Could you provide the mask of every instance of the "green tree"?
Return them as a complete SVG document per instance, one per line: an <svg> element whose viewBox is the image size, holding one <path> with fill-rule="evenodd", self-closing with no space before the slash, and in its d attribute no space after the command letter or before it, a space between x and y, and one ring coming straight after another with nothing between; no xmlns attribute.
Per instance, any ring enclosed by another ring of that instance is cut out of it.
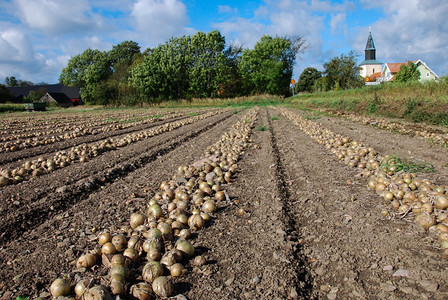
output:
<svg viewBox="0 0 448 300"><path fill-rule="evenodd" d="M325 70L324 72L326 79L327 85L327 89L347 89L359 87L363 86L364 83L362 79L359 75L359 68L356 63L356 58L357 56L354 51L350 51L347 55L342 53L339 57L335 57L331 60L323 65Z"/></svg>
<svg viewBox="0 0 448 300"><path fill-rule="evenodd" d="M245 49L242 54L241 60L239 66L244 85L245 92L249 94L256 94L267 93L277 95L285 95L289 94L289 87L292 74L293 66L296 56L300 52L304 51L305 45L305 41L300 37L294 39L282 37L272 37L265 34L256 44L253 50Z"/></svg>
<svg viewBox="0 0 448 300"><path fill-rule="evenodd" d="M406 64L401 66L400 69L394 77L394 82L399 82L418 81L420 78L421 74L419 70L417 69L417 65L411 62L409 62Z"/></svg>
<svg viewBox="0 0 448 300"><path fill-rule="evenodd" d="M131 41L125 41L121 43L113 46L112 50L108 51L109 58L111 62L114 67L118 65L126 65L130 66L133 62L137 55L140 54L140 47L137 42Z"/></svg>
<svg viewBox="0 0 448 300"><path fill-rule="evenodd" d="M10 77L6 77L5 80L7 87L10 87L19 86L19 84L17 80L14 76L8 76Z"/></svg>
<svg viewBox="0 0 448 300"><path fill-rule="evenodd" d="M315 68L311 67L307 67L301 74L297 83L295 87L297 93L302 92L312 92L313 90L314 85L315 81L322 77L322 73Z"/></svg>
<svg viewBox="0 0 448 300"><path fill-rule="evenodd" d="M107 52L102 52L98 50L93 50L89 48L82 53L73 57L69 60L68 65L62 71L58 80L63 84L69 86L74 86L79 87L82 99L86 102L107 104L107 99L99 99L94 96L102 93L102 91L96 91L96 89L101 89L102 87L101 81L106 80L112 73L112 63L108 56Z"/></svg>
<svg viewBox="0 0 448 300"><path fill-rule="evenodd" d="M39 102L40 99L47 93L46 89L42 87L41 89L35 90L30 91L28 96L24 97L24 102L29 103L34 103Z"/></svg>

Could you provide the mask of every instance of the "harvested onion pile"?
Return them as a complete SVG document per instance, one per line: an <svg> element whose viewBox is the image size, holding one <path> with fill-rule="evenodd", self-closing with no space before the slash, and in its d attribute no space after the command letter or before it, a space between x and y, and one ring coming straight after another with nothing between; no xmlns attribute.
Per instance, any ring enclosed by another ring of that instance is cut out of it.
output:
<svg viewBox="0 0 448 300"><path fill-rule="evenodd" d="M184 265L195 255L195 249L189 241L192 232L198 232L207 225L215 215L218 207L230 199L223 188L225 184L231 182L233 174L238 170L237 161L248 145L249 140L259 109L254 107L238 122L232 126L231 130L223 135L220 140L205 150L205 158L190 165L180 166L171 179L161 183L159 189L149 201L146 212L134 213L130 216L129 224L122 227L119 232L102 232L98 237L99 247L79 257L76 262L76 268L92 268L101 262L109 271L108 275L100 278L100 282L96 284L93 279L85 278L74 284L76 296L81 299L110 299L112 295L131 295L138 299L154 299L155 295L163 298L168 297L174 293L173 279L184 275L188 272ZM55 296L67 296L70 292L66 281L58 277L52 285L51 293ZM202 265L207 261L201 256L195 256L194 265Z"/></svg>
<svg viewBox="0 0 448 300"><path fill-rule="evenodd" d="M414 173L405 172L395 168L393 159L389 156L382 157L371 147L367 147L364 143L355 141L324 128L320 124L307 120L296 114L283 108L278 108L282 113L286 117L317 142L323 145L328 149L341 161L351 167L356 167L363 170L362 174L368 178L368 187L373 189L403 217L413 213L416 222L426 230L435 229L442 249L448 256L448 186L435 185L431 180L421 179Z"/></svg>

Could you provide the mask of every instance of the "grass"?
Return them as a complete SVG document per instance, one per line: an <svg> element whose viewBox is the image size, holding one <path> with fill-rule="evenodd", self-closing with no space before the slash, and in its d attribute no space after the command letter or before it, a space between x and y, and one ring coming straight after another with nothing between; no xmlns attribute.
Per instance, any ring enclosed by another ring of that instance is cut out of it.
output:
<svg viewBox="0 0 448 300"><path fill-rule="evenodd" d="M277 116L274 116L270 117L270 119L271 121L278 120L281 118Z"/></svg>
<svg viewBox="0 0 448 300"><path fill-rule="evenodd" d="M0 113L20 112L21 112L25 111L25 107L24 104L16 104L9 103L5 104L0 104Z"/></svg>
<svg viewBox="0 0 448 300"><path fill-rule="evenodd" d="M303 94L287 99L291 106L299 108L324 108L332 110L351 112L359 114L400 118L415 122L424 122L435 125L448 126L448 80L444 79L438 82L432 81L422 83L418 82L402 83L386 83L376 86L370 86L348 90L332 91L320 93L307 94Z"/></svg>
<svg viewBox="0 0 448 300"><path fill-rule="evenodd" d="M172 101L165 101L155 104L154 106L162 108L173 108L196 107L223 107L221 108L229 107L238 108L242 107L265 106L274 106L279 105L284 103L284 98L279 96L265 95L258 95L254 96L245 97L227 98L213 98L184 100Z"/></svg>
<svg viewBox="0 0 448 300"><path fill-rule="evenodd" d="M415 173L421 172L426 173L435 173L435 168L429 163L424 162L416 160L410 158L406 159L402 159L396 155L392 155L387 159L385 163L381 164L381 167L385 168L389 171L393 167L395 168L395 172L401 171Z"/></svg>

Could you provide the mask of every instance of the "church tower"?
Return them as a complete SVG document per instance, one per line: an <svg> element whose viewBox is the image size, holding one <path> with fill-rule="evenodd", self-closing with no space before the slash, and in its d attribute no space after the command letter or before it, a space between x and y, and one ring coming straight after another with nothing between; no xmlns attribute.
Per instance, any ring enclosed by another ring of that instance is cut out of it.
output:
<svg viewBox="0 0 448 300"><path fill-rule="evenodd" d="M365 60L359 65L360 67L360 75L365 78L370 77L373 73L377 73L382 71L382 63L376 60L376 50L371 31L371 27L369 27L369 34L365 50Z"/></svg>

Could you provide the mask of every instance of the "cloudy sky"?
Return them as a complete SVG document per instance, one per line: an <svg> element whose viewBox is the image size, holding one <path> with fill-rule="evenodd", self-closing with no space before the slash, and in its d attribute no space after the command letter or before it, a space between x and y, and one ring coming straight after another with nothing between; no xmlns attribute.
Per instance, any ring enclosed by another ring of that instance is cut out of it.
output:
<svg viewBox="0 0 448 300"><path fill-rule="evenodd" d="M15 76L19 79L35 82L57 83L60 72L70 58L89 48L109 51L112 46L126 40L136 41L143 49L156 46L173 36L191 35L199 31L208 32L217 28L226 38L227 43L235 43L251 49L264 33L274 36L303 36L310 48L298 58L293 76L297 78L303 69L311 66L322 70L322 64L352 49L359 53L359 63L364 59L364 52L370 25L377 50L377 59L383 62L402 62L409 60L421 59L440 76L448 75L448 0L354 0L334 1L312 0L305 1L295 0L264 1L246 0L76 0L0 0L0 83L7 76Z"/></svg>

